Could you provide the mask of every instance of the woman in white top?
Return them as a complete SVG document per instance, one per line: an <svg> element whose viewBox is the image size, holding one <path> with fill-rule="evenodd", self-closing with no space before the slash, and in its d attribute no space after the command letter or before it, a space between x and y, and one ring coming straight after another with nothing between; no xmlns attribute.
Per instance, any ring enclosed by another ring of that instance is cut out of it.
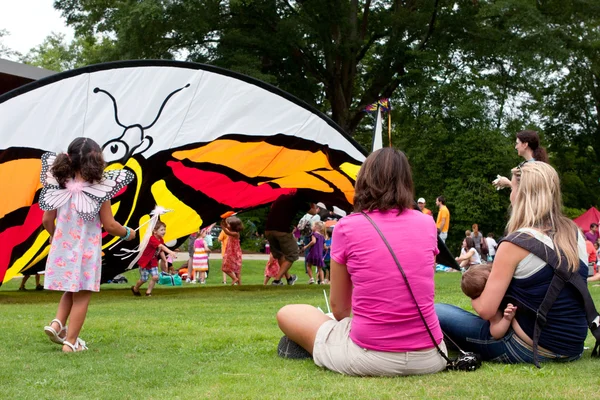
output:
<svg viewBox="0 0 600 400"><path fill-rule="evenodd" d="M467 268L472 265L481 264L481 258L479 254L476 249L474 240L470 237L466 237L463 241L462 248L460 256L455 258L458 263L459 263L461 268Z"/></svg>

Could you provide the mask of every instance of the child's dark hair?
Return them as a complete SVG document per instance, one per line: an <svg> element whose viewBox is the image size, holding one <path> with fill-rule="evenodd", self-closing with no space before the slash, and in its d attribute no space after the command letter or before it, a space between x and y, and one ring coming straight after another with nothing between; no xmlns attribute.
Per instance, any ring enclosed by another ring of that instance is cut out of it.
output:
<svg viewBox="0 0 600 400"><path fill-rule="evenodd" d="M492 268L492 264L472 265L462 276L461 284L461 288L465 295L466 295L472 299L478 298L481 294L485 286Z"/></svg>
<svg viewBox="0 0 600 400"><path fill-rule="evenodd" d="M226 219L231 231L236 232L241 232L244 228L243 223L238 217L232 216Z"/></svg>
<svg viewBox="0 0 600 400"><path fill-rule="evenodd" d="M89 138L80 137L73 140L69 146L66 153L58 154L52 166L51 171L61 187L64 188L67 180L74 178L76 173L79 172L84 181L91 183L101 181L105 166L106 166L101 148L95 141Z"/></svg>
<svg viewBox="0 0 600 400"><path fill-rule="evenodd" d="M153 232L159 231L158 230L162 227L164 227L166 230L166 224L162 221L158 220L160 221L157 221L155 226L154 227Z"/></svg>

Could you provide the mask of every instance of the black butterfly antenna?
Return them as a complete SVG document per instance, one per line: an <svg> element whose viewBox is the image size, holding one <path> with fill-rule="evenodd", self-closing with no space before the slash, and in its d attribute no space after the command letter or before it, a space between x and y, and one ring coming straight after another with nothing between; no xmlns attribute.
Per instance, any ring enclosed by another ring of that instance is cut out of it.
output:
<svg viewBox="0 0 600 400"><path fill-rule="evenodd" d="M108 92L104 90L97 87L92 91L95 93L101 92L105 94L112 100L114 108L115 120L118 125L126 129L127 129L127 126L123 125L119 120L118 115L118 110L116 101L114 97Z"/></svg>
<svg viewBox="0 0 600 400"><path fill-rule="evenodd" d="M152 127L156 122L160 116L169 99L177 93L190 86L189 82L188 84L187 84L183 87L176 90L169 94L163 102L154 121L149 125L142 128L145 130Z"/></svg>
<svg viewBox="0 0 600 400"><path fill-rule="evenodd" d="M157 121L170 98L180 91L190 86L188 82L184 87L175 90L169 94L163 102L159 110L157 115L152 123L146 127L142 127L143 130L145 130L152 127ZM110 93L105 90L96 87L92 92L96 93L100 92L105 94L112 100L114 109L115 116L115 120L118 125L126 129L129 128L123 124L119 121L118 114L118 109L116 101L114 97Z"/></svg>

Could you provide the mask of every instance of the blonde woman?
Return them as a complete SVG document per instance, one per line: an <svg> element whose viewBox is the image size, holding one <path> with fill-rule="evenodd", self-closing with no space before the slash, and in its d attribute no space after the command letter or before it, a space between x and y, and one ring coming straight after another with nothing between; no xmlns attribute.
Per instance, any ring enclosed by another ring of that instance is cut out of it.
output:
<svg viewBox="0 0 600 400"><path fill-rule="evenodd" d="M539 308L554 275L554 269L540 258L509 241L503 241L498 247L489 278L481 295L472 301L472 306L479 316L449 304L437 304L436 309L442 330L464 350L481 354L483 360L495 361L505 363L533 363L532 337L535 324L535 311ZM554 250L564 252L570 270L578 272L584 280L587 276L588 271L584 237L572 221L563 215L559 178L555 170L547 163L533 161L512 170L511 195L512 212L507 227L508 235L516 233L531 239L537 239ZM542 330L538 343L539 361L572 361L580 358L587 333L586 313L579 292L567 285L561 292L547 315L547 323ZM503 338L496 340L489 333L489 322L503 305L514 300L520 303L515 317L511 323L511 328Z"/></svg>

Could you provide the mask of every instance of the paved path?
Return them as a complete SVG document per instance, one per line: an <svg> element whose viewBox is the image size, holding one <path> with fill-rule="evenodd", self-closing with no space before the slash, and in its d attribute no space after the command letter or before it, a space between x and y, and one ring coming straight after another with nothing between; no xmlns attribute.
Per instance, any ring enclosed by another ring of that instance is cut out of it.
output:
<svg viewBox="0 0 600 400"><path fill-rule="evenodd" d="M260 253L254 254L243 254L243 260L262 260L266 261L269 259L269 255ZM177 261L188 261L189 257L187 252L178 252L177 255ZM222 259L221 251L213 251L210 255L210 259ZM300 257L299 261L304 261L304 257Z"/></svg>

